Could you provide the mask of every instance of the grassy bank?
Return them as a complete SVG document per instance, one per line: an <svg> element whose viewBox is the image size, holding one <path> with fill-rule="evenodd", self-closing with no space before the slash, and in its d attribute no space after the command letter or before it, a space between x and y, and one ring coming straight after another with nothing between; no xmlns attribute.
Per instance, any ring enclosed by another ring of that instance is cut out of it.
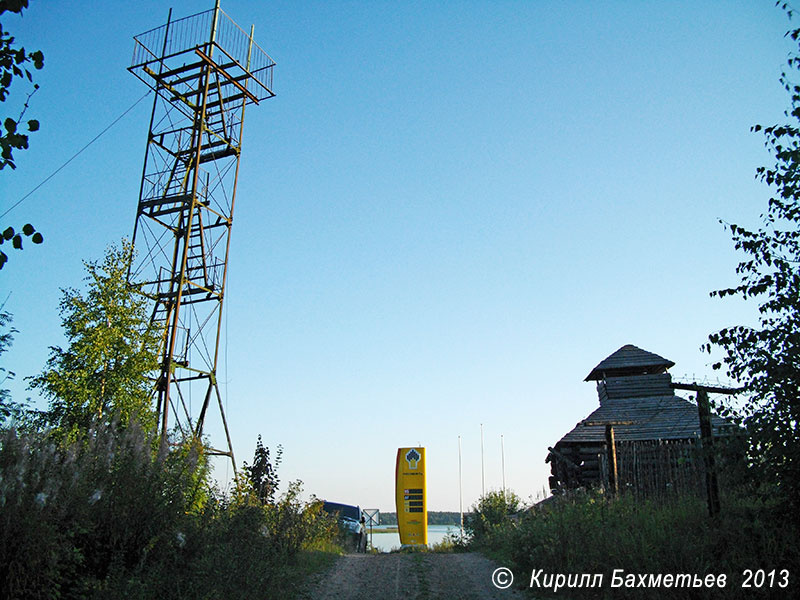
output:
<svg viewBox="0 0 800 600"><path fill-rule="evenodd" d="M661 503L638 501L628 494L611 500L598 492L581 492L553 500L520 513L514 518L507 515L477 528L472 545L512 569L518 584L529 587L532 573L541 570L532 592L541 597L598 598L787 598L800 591L796 579L800 573L799 530L778 505L743 495L727 496L722 514L713 519L708 517L705 501L699 498L684 497ZM638 575L667 574L727 575L725 589L681 588L660 584L654 587L639 587ZM545 586L551 574L603 574L602 586L562 589L553 594L553 585ZM636 576L635 586L610 587L615 568ZM762 570L768 575L761 585L743 589L747 570ZM774 569L776 573L770 586L769 572ZM782 569L788 571L788 578L781 575ZM780 586L787 578L789 587Z"/></svg>

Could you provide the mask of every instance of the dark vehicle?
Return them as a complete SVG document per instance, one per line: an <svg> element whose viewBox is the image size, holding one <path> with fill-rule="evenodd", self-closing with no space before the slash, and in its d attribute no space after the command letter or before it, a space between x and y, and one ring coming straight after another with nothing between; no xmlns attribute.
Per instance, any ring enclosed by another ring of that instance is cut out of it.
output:
<svg viewBox="0 0 800 600"><path fill-rule="evenodd" d="M356 552L366 552L366 547L367 539L365 523L365 519L362 514L360 507L332 502L325 501L322 508L326 512L332 515L336 515L341 529L348 541L355 548Z"/></svg>

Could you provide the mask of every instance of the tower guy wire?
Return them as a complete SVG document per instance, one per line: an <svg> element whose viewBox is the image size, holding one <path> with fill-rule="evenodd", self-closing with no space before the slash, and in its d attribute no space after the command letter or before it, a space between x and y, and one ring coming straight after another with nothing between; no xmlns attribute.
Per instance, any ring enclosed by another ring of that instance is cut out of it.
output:
<svg viewBox="0 0 800 600"><path fill-rule="evenodd" d="M121 114L79 150L75 153L60 166L20 199L0 215L0 219L4 217L21 204L25 200L32 195L82 153L99 139L153 91L149 90L137 100Z"/></svg>

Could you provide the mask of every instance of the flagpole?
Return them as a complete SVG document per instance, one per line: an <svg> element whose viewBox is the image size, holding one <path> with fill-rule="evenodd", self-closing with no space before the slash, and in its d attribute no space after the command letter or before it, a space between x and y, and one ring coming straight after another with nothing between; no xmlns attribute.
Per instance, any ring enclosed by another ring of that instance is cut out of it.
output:
<svg viewBox="0 0 800 600"><path fill-rule="evenodd" d="M482 489L482 493L481 497L485 497L485 480L484 457L484 442L483 429L483 425L481 422L480 426L481 438L481 469Z"/></svg>
<svg viewBox="0 0 800 600"><path fill-rule="evenodd" d="M460 523L460 539L463 539L464 533L463 509L462 494L462 467L461 444L461 437L459 434L458 438L459 478L459 501Z"/></svg>
<svg viewBox="0 0 800 600"><path fill-rule="evenodd" d="M503 496L505 502L506 496L505 470L504 459L504 438L502 433L500 437L501 439L501 460L502 480Z"/></svg>

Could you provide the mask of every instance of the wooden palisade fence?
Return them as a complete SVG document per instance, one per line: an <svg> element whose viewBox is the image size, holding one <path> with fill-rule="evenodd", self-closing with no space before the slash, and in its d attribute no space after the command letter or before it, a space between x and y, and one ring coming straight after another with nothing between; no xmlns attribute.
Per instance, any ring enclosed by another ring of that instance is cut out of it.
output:
<svg viewBox="0 0 800 600"><path fill-rule="evenodd" d="M648 440L646 441L619 441L615 442L617 480L616 489L623 492L630 491L637 497L644 499L666 499L688 494L695 495L703 495L705 488L705 471L701 449L691 440ZM602 481L610 482L609 461L607 452L598 455Z"/></svg>

